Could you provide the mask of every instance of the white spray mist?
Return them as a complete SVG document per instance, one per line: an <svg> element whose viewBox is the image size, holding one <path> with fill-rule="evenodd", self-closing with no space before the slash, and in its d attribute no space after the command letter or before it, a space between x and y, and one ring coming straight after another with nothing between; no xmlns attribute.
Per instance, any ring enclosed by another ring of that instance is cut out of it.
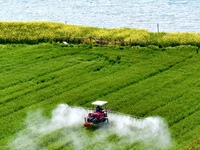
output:
<svg viewBox="0 0 200 150"><path fill-rule="evenodd" d="M167 148L171 146L171 138L168 129L167 125L161 117L150 117L143 119L136 119L129 116L125 115L110 113L108 117L110 124L105 128L101 128L94 131L90 131L91 135L86 134L86 133L83 129L83 123L84 119L89 111L85 109L78 107L71 107L66 104L59 104L52 112L52 116L50 119L43 116L41 111L29 112L27 117L26 124L26 128L17 135L16 138L7 145L7 148L22 149L31 149L33 150L40 149L37 139L42 137L52 132L63 128L63 135L67 137L71 140L72 146L76 150L81 150L85 148L90 148L90 145L100 145L103 149L114 150L120 147L124 144L132 145L135 143L141 143L149 149L157 148L158 149ZM118 142L110 142L108 139L111 134L114 134L118 136L119 140ZM100 149L97 147L92 147L93 150Z"/></svg>

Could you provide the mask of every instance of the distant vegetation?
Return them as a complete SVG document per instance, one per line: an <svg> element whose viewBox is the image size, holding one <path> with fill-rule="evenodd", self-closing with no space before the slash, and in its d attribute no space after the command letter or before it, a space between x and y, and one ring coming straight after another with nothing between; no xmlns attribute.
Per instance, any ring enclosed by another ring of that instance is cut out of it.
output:
<svg viewBox="0 0 200 150"><path fill-rule="evenodd" d="M200 126L199 122L200 110L200 105L199 101L200 93L200 73L199 56L196 52L196 46L182 46L162 48L155 46L139 47L141 46L123 46L125 47L89 45L84 44L78 45L51 44L47 43L38 45L14 44L10 44L0 45L0 50L1 54L0 58L0 95L0 121L1 125L0 132L0 149L8 148L15 149L9 142L16 138L20 132L27 132L25 124L27 113L31 114L39 109L43 110L44 119L50 117L52 110L59 104L66 103L72 106L90 107L93 100L100 99L109 101L109 105L113 111L144 118L150 116L161 116L165 120L169 127L173 142L173 147L169 149L195 150L199 149L199 140ZM67 129L60 129L43 136L39 136L27 137L27 141L31 138L37 143L40 149L74 149L73 142L67 138ZM142 143L131 144L127 143L122 145L118 149L142 149ZM31 146L27 142L17 141L16 146L20 149L26 149L22 147ZM119 138L115 135L111 134L108 140L114 144L118 144ZM88 143L88 149L93 149L95 143ZM84 129L81 128L77 131L72 131L81 134ZM95 131L86 133L92 138ZM104 148L104 143L99 143L99 148ZM44 32L32 37L42 35L47 37ZM65 25L57 24L52 25L59 25L65 28ZM38 123L33 120L29 123ZM24 31L24 35L30 35Z"/></svg>
<svg viewBox="0 0 200 150"><path fill-rule="evenodd" d="M175 46L182 45L190 45L200 47L200 33L187 33L189 32L181 33L169 33L161 32L157 33L149 32L146 30L135 29L129 28L116 28L112 29L92 27L71 25L67 24L60 23L46 22L0 22L0 44L13 43L18 43L35 44L47 42L61 42L65 41L72 44L88 43L97 44L104 45L102 44L123 45L121 46L127 45L136 46L134 45L144 46L153 45L161 47Z"/></svg>

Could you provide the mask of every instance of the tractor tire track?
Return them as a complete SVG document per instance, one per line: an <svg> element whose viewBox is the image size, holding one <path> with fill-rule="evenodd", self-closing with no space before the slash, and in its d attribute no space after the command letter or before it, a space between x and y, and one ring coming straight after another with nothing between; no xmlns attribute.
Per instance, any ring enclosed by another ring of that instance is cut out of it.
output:
<svg viewBox="0 0 200 150"><path fill-rule="evenodd" d="M99 96L104 97L109 94L114 93L118 91L133 85L133 84L137 84L144 81L157 75L165 72L169 70L178 65L179 65L184 62L192 58L192 56L191 58L190 56L186 58L173 64L171 64L165 67L166 68L161 68L156 71L152 72L151 73L144 76L140 78L137 79L139 80L133 80L127 84L112 90L113 91L107 92L109 93L105 93Z"/></svg>
<svg viewBox="0 0 200 150"><path fill-rule="evenodd" d="M59 82L62 82L62 76L59 76L59 77L53 80L51 81L53 82L48 82L45 84L40 84L42 85L38 87L37 83L29 87L22 91L25 91L21 93L19 92L14 93L10 96L11 97L6 99L2 102L0 102L1 106L2 104L3 106L1 109L1 111L4 113L1 113L1 117L10 115L11 114L24 108L28 107L32 105L34 105L38 102L40 102L47 99L49 98L47 97L43 98L45 99L41 99L39 100L34 102L32 101L25 105L23 101L23 106L17 108L7 109L9 108L4 105L8 105L9 107L9 102L13 103L15 100L17 103L21 103L19 102L24 100L19 100L20 97L26 95L26 97L27 97L33 93L33 91L35 92L46 89L48 88L48 89L54 86L56 85L54 84L59 84ZM89 80L84 81L81 83L75 86L70 87L66 88L67 84L67 83L59 87L64 90L60 92L57 92L55 96L53 95L48 97L55 98L53 97L57 96L56 97L62 94L66 91L70 92L72 90L78 87L80 87L85 84L91 82L91 80L87 79ZM69 69L70 69L74 70L74 66L70 66L72 67L58 69L54 72L51 73L53 73L62 71L63 72L69 72ZM82 74L82 72L78 73L78 74L69 80L73 80L77 78L77 77L81 78L84 74ZM83 67L87 67L95 65L90 63ZM75 66L78 68L82 64L79 64ZM9 112L5 111L4 112L4 106L5 108L7 110L9 110ZM93 79L97 79L99 77L93 77ZM114 73L119 70L116 70L116 71L112 73ZM67 69L68 71L63 71ZM14 95L15 94L14 98L12 95ZM105 76L101 77L104 78ZM72 71L71 71L70 72L74 72ZM12 107L11 105L10 107Z"/></svg>

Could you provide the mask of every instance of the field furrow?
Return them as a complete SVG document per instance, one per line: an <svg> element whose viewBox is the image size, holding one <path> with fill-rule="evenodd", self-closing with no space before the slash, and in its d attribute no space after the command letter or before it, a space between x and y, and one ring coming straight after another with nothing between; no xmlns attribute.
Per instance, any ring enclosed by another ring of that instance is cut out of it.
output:
<svg viewBox="0 0 200 150"><path fill-rule="evenodd" d="M82 128L82 121L81 126L68 127L62 126L56 128L56 122L52 125L53 110L60 104L67 104L70 106L79 106L83 108L91 108L91 102L97 99L107 100L112 111L128 115L142 119L152 116L161 116L167 124L173 140L174 145L173 149L177 149L195 147L192 143L198 143L200 110L199 97L200 77L199 56L196 52L194 47L190 46L185 46L161 48L151 46L147 47L141 47L137 46L129 47L125 47L74 45L50 44L28 45L16 45L0 45L0 51L2 54L0 58L0 115L1 128L0 129L0 149L7 147L7 149L26 149L32 146L32 149L92 149L104 148L113 149L144 149L149 146L153 149L157 147L151 143L145 144L142 142L125 142L118 136L113 132L106 134L101 141L97 135L103 130L101 129L89 131ZM124 142L123 144L119 145L119 142ZM31 114L33 118L29 118ZM20 135L23 135L20 139Z"/></svg>

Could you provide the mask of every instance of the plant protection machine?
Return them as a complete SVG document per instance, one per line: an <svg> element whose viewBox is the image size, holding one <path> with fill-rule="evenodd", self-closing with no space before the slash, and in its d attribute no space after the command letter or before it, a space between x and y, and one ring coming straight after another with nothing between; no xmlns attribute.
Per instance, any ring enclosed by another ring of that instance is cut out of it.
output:
<svg viewBox="0 0 200 150"><path fill-rule="evenodd" d="M91 127L97 125L97 126L101 124L105 124L109 122L108 117L108 112L110 111L108 106L105 105L109 102L105 101L98 100L93 102L92 103L93 107L93 111L88 113L88 116L85 118L84 123L84 127ZM94 108L95 106L95 110Z"/></svg>

